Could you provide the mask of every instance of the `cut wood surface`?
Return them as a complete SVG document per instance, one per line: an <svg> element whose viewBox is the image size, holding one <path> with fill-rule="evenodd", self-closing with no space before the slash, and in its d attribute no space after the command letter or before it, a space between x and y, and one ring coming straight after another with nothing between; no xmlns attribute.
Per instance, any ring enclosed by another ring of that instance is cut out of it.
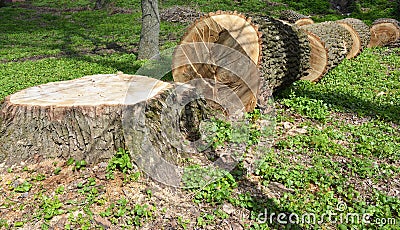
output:
<svg viewBox="0 0 400 230"><path fill-rule="evenodd" d="M309 17L299 13L292 10L285 10L280 13L280 19L287 21L298 26L301 26L310 24L314 24L314 21Z"/></svg>
<svg viewBox="0 0 400 230"><path fill-rule="evenodd" d="M352 18L348 18L336 21L336 22L340 24L345 24L351 26L357 33L360 39L361 43L361 50L367 47L369 43L371 38L370 27L367 25L362 21L358 19Z"/></svg>
<svg viewBox="0 0 400 230"><path fill-rule="evenodd" d="M352 44L351 48L348 53L346 57L348 59L354 58L355 57L359 54L360 54L362 48L361 44L361 40L360 37L357 32L351 25L351 24L344 22L336 22L344 28L350 33L352 40Z"/></svg>
<svg viewBox="0 0 400 230"><path fill-rule="evenodd" d="M172 146L171 142L160 130L164 122L172 129L178 125L177 119L182 111L173 106L165 106L167 98L177 98L181 96L171 93L177 86L146 77L120 74L111 74L107 75L96 75L68 81L50 83L26 89L7 97L1 107L0 114L0 140L2 144L0 148L0 156L1 160L11 164L23 161L39 161L43 158L59 157L64 158L84 159L88 162L99 162L112 157L118 148L127 148L132 151L133 157L148 152L150 147L152 152L174 162L178 161L179 155L177 146ZM200 102L184 109L186 114L203 114L208 110L200 106ZM188 126L195 125L191 121L184 125ZM166 114L163 119L160 114ZM189 112L194 108L194 113Z"/></svg>
<svg viewBox="0 0 400 230"><path fill-rule="evenodd" d="M312 44L311 59L311 67L310 74L301 78L303 79L313 81L317 81L322 78L325 71L335 67L347 56L353 45L353 41L350 32L338 24L334 22L324 22L322 23L312 24L303 26L300 28L306 30L311 44ZM328 62L326 63L324 58L326 54L326 50L328 53ZM321 49L323 45L326 49Z"/></svg>
<svg viewBox="0 0 400 230"><path fill-rule="evenodd" d="M218 102L232 94L240 98L244 106L244 110L248 112L253 111L256 105L256 98L259 85L260 79L257 73L257 66L261 59L261 41L257 26L252 23L251 20L242 15L235 12L225 12L219 11L207 15L194 22L187 30L181 41L180 45L175 50L173 57L173 68L172 73L175 82L188 82L194 79L204 79L204 85L208 85L214 90L213 100Z"/></svg>
<svg viewBox="0 0 400 230"><path fill-rule="evenodd" d="M384 46L393 42L395 42L400 39L400 22L394 19L383 18L375 21L374 22L370 30L371 32L371 39L369 44L368 47L379 47Z"/></svg>

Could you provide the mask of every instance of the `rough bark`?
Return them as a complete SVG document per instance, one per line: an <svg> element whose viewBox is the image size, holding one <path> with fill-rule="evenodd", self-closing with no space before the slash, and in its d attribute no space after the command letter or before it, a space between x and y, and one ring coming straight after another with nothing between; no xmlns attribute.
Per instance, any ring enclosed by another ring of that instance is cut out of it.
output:
<svg viewBox="0 0 400 230"><path fill-rule="evenodd" d="M104 8L108 5L110 1L108 0L96 0L94 8L95 10L99 10Z"/></svg>
<svg viewBox="0 0 400 230"><path fill-rule="evenodd" d="M360 54L362 48L361 44L361 40L359 35L357 31L351 24L341 21L342 22L337 21L338 24L344 28L350 33L352 40L352 44L351 48L348 53L346 57L348 59L354 58L355 57L359 54Z"/></svg>
<svg viewBox="0 0 400 230"><path fill-rule="evenodd" d="M253 25L250 20L235 12L223 12L219 11L205 16L196 21L188 28L186 33L183 37L180 44L175 50L173 57L173 76L175 81L180 82L190 82L196 79L202 79L204 84L209 86L214 93L209 97L215 102L224 104L229 103L243 104L244 110L248 112L254 110L256 103L256 98L260 80L257 70L257 65L260 61L261 45L260 35L256 26ZM236 97L240 98L240 103L236 103ZM226 111L230 113L233 111Z"/></svg>
<svg viewBox="0 0 400 230"><path fill-rule="evenodd" d="M280 13L280 19L281 19L290 23L295 24L299 26L307 25L309 24L313 24L314 22L310 17L306 16L292 10L285 10Z"/></svg>
<svg viewBox="0 0 400 230"><path fill-rule="evenodd" d="M309 33L309 39L313 40L314 46L319 51L314 51L315 55L311 57L312 68L321 70L325 69L328 70L336 66L345 58L352 47L353 42L350 33L346 29L334 22L325 22L323 23L313 24L300 27L305 30ZM315 71L315 74L306 76L307 77L301 78L313 81L317 81L323 76L324 72L319 71ZM312 60L315 58L320 59L318 58L323 57L327 54L318 54L318 52L324 52L322 45L324 46L328 53L328 66L322 66L326 63L325 60ZM317 65L323 65L321 66L315 66Z"/></svg>
<svg viewBox="0 0 400 230"><path fill-rule="evenodd" d="M308 74L307 72L310 67L310 44L307 38L307 34L296 26L265 16L254 16L253 21L258 24L260 30L263 34L262 39L262 59L260 67L261 69L263 86L260 88L265 89L269 88L274 91L281 89L289 85L303 76ZM260 89L260 93L264 92Z"/></svg>
<svg viewBox="0 0 400 230"><path fill-rule="evenodd" d="M160 22L160 18L158 8L158 0L142 0L142 25L140 38L138 55L138 59L150 59L159 55L159 42Z"/></svg>
<svg viewBox="0 0 400 230"><path fill-rule="evenodd" d="M369 44L368 47L379 47L384 46L393 42L396 42L399 38L400 40L400 22L394 19L383 18L381 19L377 19L373 24L370 31L371 31L371 39Z"/></svg>
<svg viewBox="0 0 400 230"><path fill-rule="evenodd" d="M11 164L18 163L22 161L33 162L46 158L58 157L63 158L85 159L89 163L102 161L113 156L116 150L121 147L130 149L133 160L139 160L145 156L148 161L156 156L161 156L169 162L177 163L184 157L185 152L180 151L186 137L181 138L177 142L170 138L176 130L198 127L200 121L206 118L208 110L202 100L194 100L186 107L184 97L191 99L196 95L193 88L180 85L180 91L175 90L177 86L146 77L119 74L115 75L96 75L64 82L51 83L30 88L9 96L5 99L0 111L0 157L2 161ZM185 115L183 119L177 119L181 116L182 110Z"/></svg>
<svg viewBox="0 0 400 230"><path fill-rule="evenodd" d="M347 19L339 20L338 19L337 23L344 23L349 25L357 32L361 42L361 50L367 47L370 41L371 37L370 29L368 25L367 25L362 21L358 19L352 18L345 18Z"/></svg>

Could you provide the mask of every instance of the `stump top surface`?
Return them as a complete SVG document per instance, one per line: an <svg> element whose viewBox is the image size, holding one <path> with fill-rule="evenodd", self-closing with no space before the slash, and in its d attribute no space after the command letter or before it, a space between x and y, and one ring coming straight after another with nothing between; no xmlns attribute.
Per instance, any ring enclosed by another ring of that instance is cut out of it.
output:
<svg viewBox="0 0 400 230"><path fill-rule="evenodd" d="M14 104L18 104L42 106L86 106L109 105L122 105L135 104L150 99L171 86L171 84L147 77L135 75L115 74L101 74L97 75L87 76L73 80L49 83L25 89L14 94L9 97L10 102Z"/></svg>

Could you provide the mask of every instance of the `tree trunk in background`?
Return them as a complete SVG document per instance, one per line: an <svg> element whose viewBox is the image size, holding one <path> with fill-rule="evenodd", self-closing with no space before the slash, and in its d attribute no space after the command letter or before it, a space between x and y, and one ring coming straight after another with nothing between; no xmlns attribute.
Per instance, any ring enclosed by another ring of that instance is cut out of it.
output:
<svg viewBox="0 0 400 230"><path fill-rule="evenodd" d="M142 0L142 26L139 45L139 50L138 59L149 59L159 54L159 41L160 23L158 7L158 0Z"/></svg>
<svg viewBox="0 0 400 230"><path fill-rule="evenodd" d="M96 10L102 9L106 7L109 3L109 0L96 0L94 8Z"/></svg>

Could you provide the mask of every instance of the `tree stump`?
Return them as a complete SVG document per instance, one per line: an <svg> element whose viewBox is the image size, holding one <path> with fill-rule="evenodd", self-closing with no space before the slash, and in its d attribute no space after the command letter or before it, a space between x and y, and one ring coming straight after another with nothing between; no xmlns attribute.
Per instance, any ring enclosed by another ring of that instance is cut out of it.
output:
<svg viewBox="0 0 400 230"><path fill-rule="evenodd" d="M316 81L321 79L326 72L328 70L338 65L347 55L352 48L353 42L351 35L346 29L334 22L325 22L321 23L307 25L300 27L308 33L308 37L311 44L312 49L311 54L311 67L310 74L301 78L305 80ZM326 60L326 54L328 58Z"/></svg>
<svg viewBox="0 0 400 230"><path fill-rule="evenodd" d="M309 17L301 14L292 10L284 10L286 11L282 11L280 15L280 19L281 19L295 25L300 26L312 24L314 24L314 21Z"/></svg>
<svg viewBox="0 0 400 230"><path fill-rule="evenodd" d="M381 47L396 41L400 39L400 22L394 19L384 18L380 19L378 19L374 21L370 31L371 31L371 39L369 44L368 47Z"/></svg>
<svg viewBox="0 0 400 230"><path fill-rule="evenodd" d="M259 86L260 78L257 72L257 66L261 59L261 35L258 31L258 27L251 23L251 20L236 12L225 12L219 11L207 15L194 22L187 30L181 41L180 45L176 48L173 57L173 77L176 82L190 82L195 79L203 79L204 85L208 85L214 93L211 99L218 103L222 100L231 101L235 99L225 99L230 96L239 97L247 112L253 111L256 105L256 99Z"/></svg>
<svg viewBox="0 0 400 230"><path fill-rule="evenodd" d="M78 79L62 82L55 82L26 89L5 98L0 111L0 159L9 164L18 163L22 161L33 162L46 158L60 157L66 159L72 157L76 159L83 159L90 163L95 163L112 157L119 148L128 148L131 152L132 158L136 159L144 154L153 154L161 156L174 163L178 162L183 153L177 150L181 147L172 141L169 134L175 130L191 128L199 124L198 121L204 119L208 110L202 100L195 97L194 88L179 84L179 92L176 90L178 86L146 77L120 74L88 76ZM182 104L183 97L194 98L189 106ZM185 113L185 119L178 119ZM185 138L181 138L180 142L184 142Z"/></svg>

